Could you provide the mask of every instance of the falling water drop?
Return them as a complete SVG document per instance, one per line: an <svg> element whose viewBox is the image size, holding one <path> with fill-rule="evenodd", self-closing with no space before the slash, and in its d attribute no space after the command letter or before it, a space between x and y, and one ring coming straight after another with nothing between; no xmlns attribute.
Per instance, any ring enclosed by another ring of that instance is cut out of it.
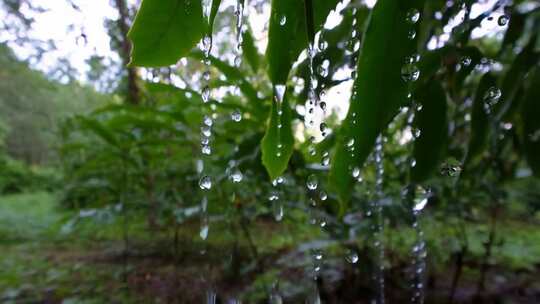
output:
<svg viewBox="0 0 540 304"><path fill-rule="evenodd" d="M210 96L211 92L209 86L205 86L202 90L202 98L204 103L208 103L210 99Z"/></svg>
<svg viewBox="0 0 540 304"><path fill-rule="evenodd" d="M279 292L279 289L278 284L276 281L273 285L270 293L269 304L283 304L283 300Z"/></svg>
<svg viewBox="0 0 540 304"><path fill-rule="evenodd" d="M318 180L316 176L317 175L312 174L308 176L307 180L306 185L309 190L316 190L318 186Z"/></svg>
<svg viewBox="0 0 540 304"><path fill-rule="evenodd" d="M202 144L201 147L201 153L205 155L210 155L212 154L212 150L210 145L206 144Z"/></svg>
<svg viewBox="0 0 540 304"><path fill-rule="evenodd" d="M441 175L449 177L456 177L460 174L462 169L460 163L454 160L449 160L444 163L441 167Z"/></svg>
<svg viewBox="0 0 540 304"><path fill-rule="evenodd" d="M208 238L209 232L209 226L207 221L203 221L201 224L201 229L200 227L199 235L202 240L206 240Z"/></svg>
<svg viewBox="0 0 540 304"><path fill-rule="evenodd" d="M279 200L275 200L273 203L273 211L274 219L278 222L282 221L282 220L284 216L284 210L283 206Z"/></svg>
<svg viewBox="0 0 540 304"><path fill-rule="evenodd" d="M199 185L200 189L205 190L210 190L212 186L212 182L210 177L208 176L203 176L199 181Z"/></svg>
<svg viewBox="0 0 540 304"><path fill-rule="evenodd" d="M242 119L242 113L238 110L236 110L231 113L231 119L235 122L240 122Z"/></svg>
<svg viewBox="0 0 540 304"><path fill-rule="evenodd" d="M466 56L464 56L463 58L462 56L461 63L464 66L469 66L471 64L472 60L470 57Z"/></svg>
<svg viewBox="0 0 540 304"><path fill-rule="evenodd" d="M286 86L284 85L275 85L275 93L276 101L280 103L282 103L284 99L286 88Z"/></svg>
<svg viewBox="0 0 540 304"><path fill-rule="evenodd" d="M415 191L414 203L413 210L415 212L420 212L424 209L428 202L429 198L429 192L421 186L417 185Z"/></svg>
<svg viewBox="0 0 540 304"><path fill-rule="evenodd" d="M487 91L484 96L484 109L486 113L491 114L495 106L499 101L502 95L501 90L496 87L492 87L487 90Z"/></svg>
<svg viewBox="0 0 540 304"><path fill-rule="evenodd" d="M507 25L509 20L508 16L504 15L501 15L498 19L497 23L498 23L499 26L505 26Z"/></svg>
<svg viewBox="0 0 540 304"><path fill-rule="evenodd" d="M210 116L206 115L204 115L203 120L203 122L206 126L211 127L213 124L213 120Z"/></svg>
<svg viewBox="0 0 540 304"><path fill-rule="evenodd" d="M242 181L243 177L243 175L241 171L237 168L233 170L230 175L230 180L234 183L240 183Z"/></svg>
<svg viewBox="0 0 540 304"><path fill-rule="evenodd" d="M329 152L328 154L328 152L324 152L321 160L321 165L324 166L328 166L330 162Z"/></svg>
<svg viewBox="0 0 540 304"><path fill-rule="evenodd" d="M282 27L283 26L285 25L287 21L287 17L284 15L282 16L281 17L279 21L279 23Z"/></svg>
<svg viewBox="0 0 540 304"><path fill-rule="evenodd" d="M402 79L406 82L412 82L417 81L420 75L420 71L416 65L412 63L407 63L402 67L401 71L401 75Z"/></svg>
<svg viewBox="0 0 540 304"><path fill-rule="evenodd" d="M359 261L359 257L358 253L354 250L350 249L346 254L345 258L347 262L351 264L355 264Z"/></svg>
<svg viewBox="0 0 540 304"><path fill-rule="evenodd" d="M413 8L406 13L406 19L408 23L414 24L418 22L420 17L420 13L417 9Z"/></svg>
<svg viewBox="0 0 540 304"><path fill-rule="evenodd" d="M325 191L321 191L319 197L321 201L326 201L328 197L327 193Z"/></svg>

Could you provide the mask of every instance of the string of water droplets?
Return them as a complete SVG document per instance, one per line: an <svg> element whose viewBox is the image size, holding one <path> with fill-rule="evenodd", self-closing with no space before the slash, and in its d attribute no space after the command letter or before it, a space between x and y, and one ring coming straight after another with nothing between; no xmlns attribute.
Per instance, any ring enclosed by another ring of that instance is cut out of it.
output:
<svg viewBox="0 0 540 304"><path fill-rule="evenodd" d="M371 201L372 222L373 242L373 246L375 249L375 258L373 278L376 288L375 303L380 304L385 304L385 296L384 292L385 288L384 269L384 261L385 251L383 239L384 235L384 220L382 203L384 194L383 190L384 176L384 165L383 161L384 153L384 144L383 146L384 139L381 133L376 139L373 157L374 157L375 177L375 193L374 197Z"/></svg>
<svg viewBox="0 0 540 304"><path fill-rule="evenodd" d="M209 115L204 114L201 129L201 152L202 156L200 162L200 168L198 168L200 175L199 186L203 193L200 205L200 229L199 234L203 242L207 240L210 227L208 209L208 193L212 187L212 179L208 171L208 161L206 158L210 157L212 153L211 141L212 133L212 129L215 114L214 107L210 106L211 111ZM200 49L203 53L203 63L205 67L202 75L201 84L202 87L201 92L202 99L204 104L208 104L211 98L210 79L210 55L212 47L212 37L211 31L204 35L200 43ZM212 287L208 286L206 292L206 304L215 304L217 296ZM206 20L209 20L211 5L211 0L202 0L203 15ZM201 252L202 255L206 254L206 241L205 246ZM203 272L203 280L205 281L209 278L205 278Z"/></svg>
<svg viewBox="0 0 540 304"><path fill-rule="evenodd" d="M426 262L425 261L427 254L423 231L420 224L419 219L420 213L426 205L428 201L429 192L420 185L411 184L406 187L404 191L406 206L411 206L412 227L415 232L415 241L412 248L412 262L411 287L411 303L424 303L424 291ZM421 104L417 104L412 97L412 84L420 77L420 72L416 64L420 58L418 54L412 54L406 58L400 74L408 87L407 98L410 99L410 106L407 112L405 129L411 132L411 142L409 146L410 155L408 164L409 174L416 165L416 161L412 155L414 141L421 136L421 131L414 126L413 123L416 116L422 109ZM420 20L420 13L417 9L411 8L406 15L406 21L411 27L407 35L408 40L414 40L416 36L415 25Z"/></svg>
<svg viewBox="0 0 540 304"><path fill-rule="evenodd" d="M286 86L279 84L274 86L273 91L274 98L273 99L274 107L276 108L277 116L277 151L275 156L278 158L283 157L282 152L283 146L281 142L281 134L282 124L281 120L283 112L282 108L285 96ZM271 183L272 187L269 197L270 206L273 211L274 219L279 222L283 219L284 213L284 208L281 195L281 185L284 184L285 180L282 176L275 178Z"/></svg>
<svg viewBox="0 0 540 304"><path fill-rule="evenodd" d="M316 91L318 86L317 75L315 74L314 61L317 51L313 43L310 43L307 50L308 56L309 81L308 86L308 96L304 124L307 130L313 127L316 113L315 111L319 101ZM307 194L309 203L310 223L314 225L319 224L322 230L326 225L326 221L320 215L318 210L316 209L319 204L316 192L319 186L318 177L314 174L309 174L306 181ZM308 303L320 303L320 299L317 282L323 263L323 259L324 255L321 249L316 248L311 250L311 254L313 267L312 282L312 289L308 298ZM309 141L308 153L314 157L316 154L315 142L317 138L310 136ZM321 132L326 134L324 120L320 125Z"/></svg>
<svg viewBox="0 0 540 304"><path fill-rule="evenodd" d="M243 31L244 9L244 0L238 0L234 9L234 14L236 17L236 47L234 60L234 64L238 69L241 65L242 61L242 46L243 40L242 35ZM229 170L229 178L232 182L236 184L241 182L243 178L243 174L238 167L238 164L236 160L231 160ZM232 112L230 117L232 121L237 123L242 120L242 112L237 109ZM238 96L240 90L238 85L233 86L233 94ZM237 193L233 192L233 203L236 198L236 194Z"/></svg>

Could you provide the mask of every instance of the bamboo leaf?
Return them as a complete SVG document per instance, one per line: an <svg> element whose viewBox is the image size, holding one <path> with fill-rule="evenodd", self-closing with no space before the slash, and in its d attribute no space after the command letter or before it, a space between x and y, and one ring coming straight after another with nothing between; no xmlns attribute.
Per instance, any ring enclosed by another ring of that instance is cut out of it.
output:
<svg viewBox="0 0 540 304"><path fill-rule="evenodd" d="M337 193L343 203L349 199L353 182L350 170L354 167L361 167L374 146L375 140L406 100L407 90L407 83L401 78L401 69L405 62L406 57L415 53L416 40L407 38L409 31L417 29L418 24L412 24L407 16L414 12L422 11L423 1L409 1L379 0L372 11L371 17L364 36L364 40L357 66L357 75L353 88L353 95L348 114L340 129L333 163L330 173L330 185ZM353 141L354 154L350 152L351 148L346 144Z"/></svg>
<svg viewBox="0 0 540 304"><path fill-rule="evenodd" d="M485 96L489 89L496 86L496 78L491 74L485 74L480 81L475 96L472 107L471 122L471 135L468 147L465 165L466 170L470 163L475 161L478 156L486 146L489 132L489 122L488 117L485 111Z"/></svg>
<svg viewBox="0 0 540 304"><path fill-rule="evenodd" d="M293 1L289 0L272 0L271 13L269 23L269 40L266 55L268 63L268 71L271 81L275 84L285 84L294 61L296 60L303 49L307 48L308 44L304 1L297 0ZM312 0L313 16L313 31L316 32L321 28L330 10L336 7L338 0Z"/></svg>
<svg viewBox="0 0 540 304"><path fill-rule="evenodd" d="M288 100L288 94L284 94L283 101L279 101L279 97L274 98L270 115L270 117L266 133L261 142L262 154L262 161L271 179L273 180L280 176L286 169L293 151L294 139L292 131L291 119L291 111ZM275 95L279 95L283 93L278 93Z"/></svg>
<svg viewBox="0 0 540 304"><path fill-rule="evenodd" d="M523 105L521 109L521 114L523 122L523 128L522 141L524 144L524 153L528 163L536 177L540 177L540 98L540 68L537 66L531 76L530 84L525 94Z"/></svg>
<svg viewBox="0 0 540 304"><path fill-rule="evenodd" d="M419 89L415 95L416 99L422 106L422 110L416 114L414 125L420 132L420 136L415 140L413 154L416 164L411 171L411 181L418 183L427 179L435 172L444 156L448 134L447 109L447 103L444 89L438 81L431 81L426 86Z"/></svg>

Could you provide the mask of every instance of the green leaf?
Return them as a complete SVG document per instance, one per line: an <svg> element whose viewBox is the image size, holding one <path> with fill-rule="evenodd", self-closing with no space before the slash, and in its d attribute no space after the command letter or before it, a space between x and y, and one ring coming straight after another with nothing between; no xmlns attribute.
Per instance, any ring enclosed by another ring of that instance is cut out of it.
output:
<svg viewBox="0 0 540 304"><path fill-rule="evenodd" d="M522 35L525 26L526 16L525 14L522 14L517 11L512 11L510 21L503 40L501 47L501 52L505 50L507 47L515 45L515 44Z"/></svg>
<svg viewBox="0 0 540 304"><path fill-rule="evenodd" d="M269 65L268 68L269 77L274 84L285 84L294 61L297 59L302 50L308 47L304 1L297 0L293 1L289 0L273 0L272 3L269 25L268 44L266 54L267 60ZM338 0L312 0L313 8L314 32L318 31L323 25L330 10L336 7Z"/></svg>
<svg viewBox="0 0 540 304"><path fill-rule="evenodd" d="M530 84L525 94L523 105L521 109L521 114L523 122L523 132L522 141L524 144L524 153L528 163L536 177L540 177L540 68L536 67L532 73Z"/></svg>
<svg viewBox="0 0 540 304"><path fill-rule="evenodd" d="M181 58L187 55L189 51L193 48L202 37L204 33L205 25L202 14L201 1L169 0L143 0L132 27L128 35L132 42L133 46L130 65L135 66L154 67L165 66L174 64Z"/></svg>
<svg viewBox="0 0 540 304"><path fill-rule="evenodd" d="M215 57L211 56L209 58L212 66L216 68L224 74L228 81L234 84L238 85L242 93L250 102L255 103L261 102L257 95L257 90L247 81L245 76L241 70ZM192 52L189 56L196 59L201 60L204 58L202 53L197 51L198 52Z"/></svg>
<svg viewBox="0 0 540 304"><path fill-rule="evenodd" d="M91 131L101 138L106 142L113 146L118 147L118 142L116 138L112 132L111 132L103 125L98 121L94 119L87 118L82 116L77 117L80 122L82 127L86 129Z"/></svg>
<svg viewBox="0 0 540 304"><path fill-rule="evenodd" d="M401 69L405 62L406 57L415 53L416 41L408 39L409 31L418 27L409 23L406 17L412 8L422 11L423 0L409 1L379 0L372 11L371 18L367 27L357 67L357 76L353 88L353 95L348 114L340 129L333 164L330 173L330 186L337 192L343 204L350 198L353 181L350 170L354 167L361 167L374 146L375 140L406 100L407 92L407 83L401 78ZM345 144L354 138L354 154Z"/></svg>
<svg viewBox="0 0 540 304"><path fill-rule="evenodd" d="M209 18L208 25L207 34L210 35L212 34L214 25L215 19L219 10L219 7L221 3L221 0L213 0L212 3L211 10Z"/></svg>
<svg viewBox="0 0 540 304"><path fill-rule="evenodd" d="M415 95L416 99L422 106L422 110L417 113L415 118L414 125L420 132L420 136L415 140L413 154L416 164L411 171L411 181L417 183L421 182L429 178L438 167L445 154L448 134L447 109L447 103L444 89L438 81L431 81L426 86L418 89Z"/></svg>
<svg viewBox="0 0 540 304"><path fill-rule="evenodd" d="M476 93L472 106L471 125L471 135L468 147L465 164L465 169L467 169L468 165L476 160L478 156L485 148L488 141L489 127L489 121L488 116L485 111L485 103L484 98L489 89L496 86L496 78L491 74L485 74L480 81Z"/></svg>
<svg viewBox="0 0 540 304"><path fill-rule="evenodd" d="M254 39L249 29L243 33L243 39L242 48L244 57L254 73L259 70L260 64L260 60L261 55L259 54L257 49L255 45Z"/></svg>
<svg viewBox="0 0 540 304"><path fill-rule="evenodd" d="M288 94L285 93L282 104L280 104L276 97L273 100L269 123L267 128L266 133L261 142L262 154L262 160L263 164L266 168L271 180L273 180L280 176L287 168L289 160L293 151L294 139L292 131L291 119L291 111L288 100ZM282 114L278 115L281 110Z"/></svg>
<svg viewBox="0 0 540 304"><path fill-rule="evenodd" d="M497 119L506 118L514 113L519 107L519 106L514 100L515 95L521 86L526 75L529 71L540 59L540 53L535 51L536 40L536 36L533 36L525 47L516 57L507 73L506 73L501 86L502 100L497 110Z"/></svg>

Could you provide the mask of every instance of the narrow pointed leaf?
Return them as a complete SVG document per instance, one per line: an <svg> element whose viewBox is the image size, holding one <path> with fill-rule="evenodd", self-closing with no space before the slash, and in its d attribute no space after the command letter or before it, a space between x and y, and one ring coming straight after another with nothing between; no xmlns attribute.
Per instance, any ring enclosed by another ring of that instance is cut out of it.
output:
<svg viewBox="0 0 540 304"><path fill-rule="evenodd" d="M214 25L215 19L219 10L220 4L221 4L221 0L213 0L212 3L211 10L209 18L208 25L207 34L211 35L213 31L213 27Z"/></svg>
<svg viewBox="0 0 540 304"><path fill-rule="evenodd" d="M407 21L407 15L413 8L420 12L422 8L423 1L409 1L379 0L373 9L369 23L366 30L357 68L357 75L353 88L353 96L348 114L340 129L333 163L330 173L330 185L338 194L342 202L346 202L350 197L353 181L350 170L354 167L361 167L374 146L375 140L406 100L407 90L407 83L401 78L401 69L405 62L406 57L415 53L416 41L408 39L408 34L410 30L416 29L418 24L412 24ZM350 148L345 144L354 138L354 153L350 152Z"/></svg>
<svg viewBox="0 0 540 304"><path fill-rule="evenodd" d="M273 180L280 176L286 169L293 151L294 139L292 131L291 118L291 110L288 102L287 93L281 105L274 99L271 110L269 123L261 143L262 153L262 161L271 179ZM279 110L281 110L283 114L279 115Z"/></svg>
<svg viewBox="0 0 540 304"><path fill-rule="evenodd" d="M438 81L431 81L426 86L419 89L415 95L416 99L422 106L422 110L416 114L414 125L420 132L420 136L415 140L413 154L416 164L411 171L411 181L418 183L428 179L437 169L444 156L448 134L447 109L447 103L444 89Z"/></svg>
<svg viewBox="0 0 540 304"><path fill-rule="evenodd" d="M524 153L528 163L536 177L540 177L540 96L540 68L536 67L532 75L530 84L525 94L523 105L521 110L521 114L523 122L523 134L522 141L524 144Z"/></svg>
<svg viewBox="0 0 540 304"><path fill-rule="evenodd" d="M203 19L201 1L169 0L143 0L132 27L128 35L132 42L133 46L130 65L135 66L154 67L165 66L175 64L178 60L187 55L189 51L193 48L202 37L205 29L205 23Z"/></svg>
<svg viewBox="0 0 540 304"><path fill-rule="evenodd" d="M303 49L307 48L308 44L304 1L296 0L272 0L271 13L269 23L269 39L266 54L268 62L268 71L271 81L275 84L285 84L294 61L296 60ZM316 32L320 29L325 21L330 10L336 7L338 0L312 0L313 16L313 31Z"/></svg>
<svg viewBox="0 0 540 304"><path fill-rule="evenodd" d="M255 45L255 41L249 29L243 33L243 39L242 48L244 57L251 68L254 72L258 71L260 66L261 56L258 51Z"/></svg>
<svg viewBox="0 0 540 304"><path fill-rule="evenodd" d="M485 111L485 103L484 98L488 90L496 85L496 78L490 74L485 74L480 81L475 96L472 107L471 124L471 134L465 164L465 169L467 169L469 163L474 162L486 146L489 133L489 122L488 117Z"/></svg>

